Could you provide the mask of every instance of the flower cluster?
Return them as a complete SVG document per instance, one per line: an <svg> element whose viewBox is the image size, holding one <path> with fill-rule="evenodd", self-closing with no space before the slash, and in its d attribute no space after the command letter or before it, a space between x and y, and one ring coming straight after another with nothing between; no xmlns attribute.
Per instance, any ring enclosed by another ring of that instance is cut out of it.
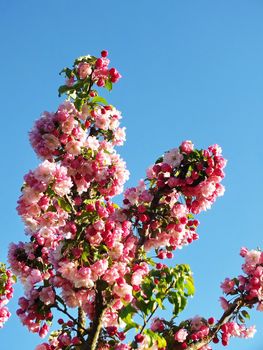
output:
<svg viewBox="0 0 263 350"><path fill-rule="evenodd" d="M108 53L105 49L101 53L101 57L97 58L92 56L87 56L81 57L75 61L74 69L70 71L66 70L65 72L68 78L67 83L70 86L72 86L76 80L80 79L81 80L91 79L95 83L96 83L98 87L103 87L108 84L115 83L122 77L116 68L108 68L110 61L108 58Z"/></svg>
<svg viewBox="0 0 263 350"><path fill-rule="evenodd" d="M222 282L221 287L224 293L231 296L236 295L240 295L248 303L257 304L257 308L259 311L263 311L263 253L259 250L249 250L246 248L241 248L240 255L245 259L244 263L242 267L244 274L232 279L227 278ZM222 307L227 307L226 301L222 300Z"/></svg>
<svg viewBox="0 0 263 350"><path fill-rule="evenodd" d="M184 323L180 325L178 330L174 333L174 339L176 342L181 344L181 349L185 349L189 346L188 345L201 340L208 336L210 332L210 326L214 323L214 319L212 317L207 320L199 316L196 316L193 318L183 322ZM212 348L205 346L204 346L199 349L202 350L209 350Z"/></svg>
<svg viewBox="0 0 263 350"><path fill-rule="evenodd" d="M34 232L34 231L46 228L53 230L64 225L68 215L67 211L63 210L59 205L58 199L69 194L73 183L67 172L67 168L57 163L46 160L33 171L31 171L24 177L25 182L22 189L22 194L18 202L17 210L23 219L29 232Z"/></svg>
<svg viewBox="0 0 263 350"><path fill-rule="evenodd" d="M59 319L58 322L61 325L62 329L61 331L55 331L50 335L48 343L43 343L39 345L34 349L37 350L58 350L67 348L69 346L75 346L81 344L81 339L77 336L72 336L72 328L74 328L74 322L70 320L66 322L65 323L63 319Z"/></svg>
<svg viewBox="0 0 263 350"><path fill-rule="evenodd" d="M220 330L221 336L222 345L227 346L231 337L246 338L252 338L254 335L256 331L255 326L251 326L247 328L244 324L240 324L236 322L233 321L223 324ZM213 341L216 343L219 341L217 337L215 337Z"/></svg>
<svg viewBox="0 0 263 350"><path fill-rule="evenodd" d="M126 190L124 194L124 212L128 217L134 221L139 231L144 237L144 243L146 250L163 246L169 248L167 253L162 249L158 254L161 259L172 254L169 250L179 248L190 243L198 238L196 231L199 221L194 219L193 215L209 208L216 198L224 193L224 188L220 183L224 176L223 169L226 163L225 159L222 157L220 147L216 145L211 146L206 150L196 150L191 141L184 141L179 147L165 153L162 157L158 159L154 165L148 168L147 173L147 177L145 181L141 180L138 186Z"/></svg>
<svg viewBox="0 0 263 350"><path fill-rule="evenodd" d="M24 285L25 289L25 297L19 299L19 308L17 312L22 322L30 331L39 333L41 337L46 335L53 317L52 309L81 307L90 320L94 319L96 290L100 283L103 289L108 289L107 294L114 295L111 305L104 313L104 326L118 324L117 312L124 303L132 299L133 284L138 283L147 271L144 264L137 264L137 270L132 271L130 265L135 256L136 237L132 234L131 224L114 204L109 201L109 197L119 194L129 174L125 167L125 163L115 151L114 146L121 145L125 139L125 128L119 127L121 115L114 107L107 104L106 100L98 96L96 91L90 89L94 83L101 86L110 82L116 82L121 75L114 69L108 69L109 62L104 51L101 59L95 60L90 57L81 60L70 73L78 79L79 84L89 84L86 100L78 110L76 100L61 103L56 113L45 112L35 124L30 134L30 141L37 154L43 161L37 168L26 175L17 209L26 225L27 233L31 236L30 243L11 244L9 252L9 261L13 269ZM85 87L75 87L71 80L70 90L78 94ZM59 346L61 339L68 344L62 332L57 338ZM90 63L92 74L87 67Z"/></svg>
<svg viewBox="0 0 263 350"><path fill-rule="evenodd" d="M24 183L17 209L25 224L29 241L10 245L9 262L14 272L24 285L25 295L19 299L18 315L23 323L31 331L45 337L58 310L65 319L59 318L60 330L51 333L48 341L37 346L36 350L64 350L77 348L106 350L164 350L172 347L184 349L209 337L215 341L219 333L224 345L230 336L248 337L254 331L229 319L225 321L216 333L216 320L198 317L182 322L179 326L174 324L174 320L186 306L188 297L194 294L193 278L189 266L184 264L168 267L158 259L172 258L174 249L181 248L198 238L197 229L199 222L195 216L209 207L225 192L221 182L224 177L225 160L218 145L214 145L205 150L195 149L192 141L183 141L179 147L166 152L147 170L146 179L140 181L137 187L129 188L125 191L122 208L112 202L112 197L122 193L124 184L129 176L126 165L114 148L125 142L125 128L120 127L121 113L98 94L97 87L103 87L109 90L121 78L117 70L109 67L108 53L102 50L101 57L87 56L81 57L75 61L72 69L65 68L66 83L59 88L59 95L66 94L68 99L60 105L55 112L44 112L29 134L31 144L42 163L24 177ZM241 293L247 305L257 298L258 308L262 309L262 265L262 257L257 253L258 260L243 249L243 254L247 259L243 269L247 275L239 278L232 288L232 280L225 281L224 288L227 293ZM148 324L158 307L163 308L167 303L171 304L172 322L155 317L149 329ZM134 333L130 344L126 339L126 334L130 331ZM151 258L148 252L155 248L155 255ZM70 311L78 308L78 316ZM201 350L211 349L207 344ZM88 318L89 326L85 323Z"/></svg>
<svg viewBox="0 0 263 350"><path fill-rule="evenodd" d="M1 263L0 266L0 328L2 328L4 323L8 320L11 315L11 314L6 306L6 305L13 296L13 289L12 285L14 284L16 280L15 277L11 271L12 270L6 269L5 265Z"/></svg>
<svg viewBox="0 0 263 350"><path fill-rule="evenodd" d="M235 302L229 301L224 297L220 297L221 306L226 312L236 304L240 305L233 313L231 316L230 322L226 323L221 327L222 337L222 344L227 346L230 336L245 338L253 337L256 330L254 326L249 327L247 328L244 324L246 318L249 318L249 313L245 310L239 310L243 307L251 308L256 306L258 311L263 311L263 253L259 250L249 250L243 247L240 251L240 255L245 259L243 266L242 264L243 275L240 275L236 278L227 278L221 283L221 287L224 293L232 299L236 297Z"/></svg>
<svg viewBox="0 0 263 350"><path fill-rule="evenodd" d="M169 341L173 344L176 349L186 349L190 346L206 340L211 341L216 344L221 341L223 346L227 346L231 337L246 338L252 338L256 331L254 326L247 327L243 324L240 324L234 321L224 321L220 328L214 317L211 317L207 319L196 315L194 318L182 322L177 326L173 326L172 328L174 332L173 337ZM171 328L168 322L162 319L156 318L152 324L151 329L164 335L168 338L171 337ZM211 346L205 344L198 349L202 350L212 350Z"/></svg>
<svg viewBox="0 0 263 350"><path fill-rule="evenodd" d="M73 103L66 101L60 105L58 109L55 113L45 112L41 115L40 119L36 121L34 126L29 135L31 144L38 156L44 159L50 159L60 157L66 153L75 156L81 155L86 148L88 148L93 151L97 150L99 146L99 141L109 141L113 146L118 145L122 145L125 140L125 128L119 127L121 116L120 112L116 110L113 106L107 105L99 105L95 103L101 99L94 97L89 105L85 103L82 107L81 111L78 111ZM105 99L100 100L107 102Z"/></svg>
<svg viewBox="0 0 263 350"><path fill-rule="evenodd" d="M226 295L240 295L247 303L257 304L257 309L262 312L263 308L263 296L262 292L263 286L263 253L259 250L250 250L250 251L246 248L241 248L240 254L245 260L244 264L242 265L242 269L245 275L240 275L236 278L227 278L221 283L221 287L223 291ZM222 306L225 309L227 306L227 301L221 298Z"/></svg>
<svg viewBox="0 0 263 350"><path fill-rule="evenodd" d="M221 305L225 312L220 320L216 323L214 318L210 317L207 321L203 318L197 317L191 320L185 321L179 325L174 335L176 342L181 344L181 348L185 349L193 342L197 342L207 337L215 343L221 342L223 346L228 346L230 337L247 338L252 338L256 331L255 326L246 327L245 323L245 319L250 318L246 308L251 308L257 305L257 310L262 311L262 292L263 284L262 280L263 272L263 253L259 250L249 250L246 248L242 248L240 254L245 260L242 269L245 274L232 279L226 278L221 284L221 288L226 295L231 297L231 302L220 296ZM204 349L212 349L206 346Z"/></svg>

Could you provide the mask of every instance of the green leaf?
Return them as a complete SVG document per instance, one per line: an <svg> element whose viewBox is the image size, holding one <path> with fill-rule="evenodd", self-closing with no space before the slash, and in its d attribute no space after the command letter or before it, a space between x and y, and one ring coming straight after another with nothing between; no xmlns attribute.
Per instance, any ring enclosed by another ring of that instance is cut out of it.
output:
<svg viewBox="0 0 263 350"><path fill-rule="evenodd" d="M62 73L66 73L65 74L69 79L72 75L72 70L66 67L66 68L63 69L59 74L61 75Z"/></svg>
<svg viewBox="0 0 263 350"><path fill-rule="evenodd" d="M163 162L163 157L162 156L158 158L155 162L155 164L157 164Z"/></svg>
<svg viewBox="0 0 263 350"><path fill-rule="evenodd" d="M112 89L112 82L108 79L105 83L105 88L109 91L113 90Z"/></svg>
<svg viewBox="0 0 263 350"><path fill-rule="evenodd" d="M74 104L78 111L81 111L82 107L84 103L84 100L79 98L76 98L74 102Z"/></svg>
<svg viewBox="0 0 263 350"><path fill-rule="evenodd" d="M89 251L83 251L82 256L81 254L81 259L83 262L87 262L88 260L88 258L90 255Z"/></svg>
<svg viewBox="0 0 263 350"><path fill-rule="evenodd" d="M137 300L136 302L136 306L146 315L150 314L153 310L155 303L155 301L151 300L152 301L147 301L147 302L141 299L142 300Z"/></svg>
<svg viewBox="0 0 263 350"><path fill-rule="evenodd" d="M144 281L146 282L142 284L142 288L145 295L146 295L147 299L150 299L153 294L153 290L155 286L150 280L148 281Z"/></svg>
<svg viewBox="0 0 263 350"><path fill-rule="evenodd" d="M123 321L127 324L126 325L124 329L124 333L128 332L130 329L134 328L138 329L139 325L138 324L134 322L126 323L126 321Z"/></svg>
<svg viewBox="0 0 263 350"><path fill-rule="evenodd" d="M50 205L47 210L48 211L52 212L56 212L57 210L57 208L55 206L51 205Z"/></svg>
<svg viewBox="0 0 263 350"><path fill-rule="evenodd" d="M155 340L157 342L158 348L165 348L167 344L165 338L163 338L160 334L149 329L148 328L145 332L145 334L147 334L150 338L151 340Z"/></svg>
<svg viewBox="0 0 263 350"><path fill-rule="evenodd" d="M12 278L15 284L16 282L17 284L17 279L16 275L13 275Z"/></svg>
<svg viewBox="0 0 263 350"><path fill-rule="evenodd" d="M57 200L58 203L61 208L68 212L71 212L72 209L70 205L64 198L58 197Z"/></svg>
<svg viewBox="0 0 263 350"><path fill-rule="evenodd" d="M70 88L72 87L70 87L66 85L61 85L63 86L60 86L58 90L59 94L59 97L66 92L72 89Z"/></svg>
<svg viewBox="0 0 263 350"><path fill-rule="evenodd" d="M136 313L136 309L130 304L128 304L128 305L122 308L119 313L120 318L124 319L126 317L130 314L132 314Z"/></svg>
<svg viewBox="0 0 263 350"><path fill-rule="evenodd" d="M179 290L184 290L185 284L184 286L184 282L185 282L183 277L179 277L176 282L176 288Z"/></svg>
<svg viewBox="0 0 263 350"><path fill-rule="evenodd" d="M132 317L135 312L136 314L136 309L131 306L131 304L128 304L128 305L122 308L119 313L119 317L126 323L126 328L125 326L124 332L126 332L131 329L134 328L139 328L139 325L135 322L133 321Z"/></svg>
<svg viewBox="0 0 263 350"><path fill-rule="evenodd" d="M156 298L156 301L161 309L165 310L165 307L164 306L161 298Z"/></svg>
<svg viewBox="0 0 263 350"><path fill-rule="evenodd" d="M75 100L77 96L76 91L72 91L74 92L70 92L68 95L69 100L70 98L74 100Z"/></svg>
<svg viewBox="0 0 263 350"><path fill-rule="evenodd" d="M55 193L50 186L49 186L47 190L46 189L46 193L47 193L50 198L51 196L51 198L55 196Z"/></svg>
<svg viewBox="0 0 263 350"><path fill-rule="evenodd" d="M180 312L182 312L185 308L187 304L187 299L184 297L181 298Z"/></svg>
<svg viewBox="0 0 263 350"><path fill-rule="evenodd" d="M185 287L189 296L193 296L195 292L195 290L194 281L192 276L189 276L186 280Z"/></svg>
<svg viewBox="0 0 263 350"><path fill-rule="evenodd" d="M249 314L246 310L242 310L241 312L242 316L246 317L244 318L250 319L250 315Z"/></svg>
<svg viewBox="0 0 263 350"><path fill-rule="evenodd" d="M100 96L98 96L94 97L91 101L93 103L99 103L104 105L108 105L108 103L106 99Z"/></svg>
<svg viewBox="0 0 263 350"><path fill-rule="evenodd" d="M245 323L245 320L239 313L238 318L241 323Z"/></svg>

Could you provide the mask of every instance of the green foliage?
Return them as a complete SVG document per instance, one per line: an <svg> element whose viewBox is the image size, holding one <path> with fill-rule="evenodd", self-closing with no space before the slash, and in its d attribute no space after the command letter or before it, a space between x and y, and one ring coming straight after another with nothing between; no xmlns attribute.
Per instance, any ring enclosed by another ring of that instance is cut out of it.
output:
<svg viewBox="0 0 263 350"><path fill-rule="evenodd" d="M124 321L126 325L124 331L125 332L133 328L139 329L139 324L137 324L133 319L133 315L138 311L130 304L129 304L124 307L123 307L119 313L119 317Z"/></svg>
<svg viewBox="0 0 263 350"><path fill-rule="evenodd" d="M113 85L111 81L108 79L105 83L105 88L109 91L113 90L112 89L112 85Z"/></svg>
<svg viewBox="0 0 263 350"><path fill-rule="evenodd" d="M165 338L159 333L146 328L149 324L154 314L158 308L165 309L166 300L172 305L172 320L180 314L186 306L188 297L194 295L194 283L191 271L189 265L183 264L174 266L173 268L167 267L160 269L153 268L143 280L141 284L141 290L134 293L135 302L134 303L135 307L129 304L121 309L119 316L126 325L125 328L125 332L133 328L140 329L140 332L144 334L153 342L157 343L159 348L165 348L167 344ZM139 316L143 319L143 325L141 326L133 320Z"/></svg>
<svg viewBox="0 0 263 350"><path fill-rule="evenodd" d="M57 200L59 206L64 210L68 212L71 212L72 210L71 206L64 198L60 197L58 197Z"/></svg>
<svg viewBox="0 0 263 350"><path fill-rule="evenodd" d="M93 104L99 104L108 105L108 103L106 99L100 96L97 96L95 97L91 100L92 105Z"/></svg>
<svg viewBox="0 0 263 350"><path fill-rule="evenodd" d="M156 341L158 348L165 348L167 344L165 338L163 337L158 333L151 330L152 329L147 329L145 332L146 335L148 335L151 341L150 346L154 345L153 344L153 341Z"/></svg>

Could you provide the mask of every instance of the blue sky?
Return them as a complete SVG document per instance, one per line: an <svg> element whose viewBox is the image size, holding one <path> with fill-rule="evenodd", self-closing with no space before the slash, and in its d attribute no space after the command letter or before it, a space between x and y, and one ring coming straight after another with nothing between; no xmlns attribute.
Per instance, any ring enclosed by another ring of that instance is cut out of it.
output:
<svg viewBox="0 0 263 350"><path fill-rule="evenodd" d="M127 185L134 185L144 175L146 167L165 151L178 145L182 140L191 139L198 148L206 147L214 143L220 144L228 161L225 180L226 192L209 211L201 215L200 240L176 254L174 263L190 263L196 280L196 294L184 314L185 318L199 314L207 317L211 315L220 316L218 298L221 294L219 284L225 277L239 275L242 260L238 255L241 246L252 248L262 245L263 153L262 149L263 79L263 2L259 0L213 0L144 0L80 1L58 0L34 1L0 0L0 9L2 105L1 162L1 199L0 206L2 233L0 240L0 260L5 261L7 248L10 241L25 240L22 224L15 211L16 203L24 174L39 163L29 144L27 132L43 110L53 111L59 103L57 87L63 82L57 73L65 66L70 65L74 58L89 53L98 55L103 48L109 51L112 64L119 69L123 78L107 99L124 113L123 123L127 128L127 142L119 151L126 160L132 177ZM38 337L28 333L15 316L16 300L9 303L13 316L0 333L0 342L4 349L32 350L40 342ZM228 350L263 350L263 314L254 312L252 319L259 330L253 340L232 340ZM21 294L21 287L16 287L16 298ZM222 346L213 346L220 350Z"/></svg>

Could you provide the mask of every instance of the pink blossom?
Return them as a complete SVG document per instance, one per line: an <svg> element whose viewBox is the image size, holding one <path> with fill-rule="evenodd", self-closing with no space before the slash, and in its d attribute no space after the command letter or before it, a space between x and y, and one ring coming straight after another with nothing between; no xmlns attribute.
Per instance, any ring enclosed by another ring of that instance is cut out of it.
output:
<svg viewBox="0 0 263 350"><path fill-rule="evenodd" d="M233 292L235 287L235 281L228 278L227 278L221 283L221 287L223 291L223 292L227 294Z"/></svg>
<svg viewBox="0 0 263 350"><path fill-rule="evenodd" d="M69 153L73 155L77 155L81 153L81 149L83 146L83 142L76 140L72 140L66 144L65 147L66 151Z"/></svg>
<svg viewBox="0 0 263 350"><path fill-rule="evenodd" d="M30 280L29 279L30 283L34 284L39 282L42 281L42 275L40 271L36 269L33 269L30 274L30 278L29 276Z"/></svg>
<svg viewBox="0 0 263 350"><path fill-rule="evenodd" d="M188 335L188 333L186 329L183 328L181 329L174 334L174 338L177 342L181 343L185 341Z"/></svg>
<svg viewBox="0 0 263 350"><path fill-rule="evenodd" d="M245 263L249 265L253 265L253 266L259 263L261 255L261 252L257 250L250 250L252 251L248 251L245 257Z"/></svg>
<svg viewBox="0 0 263 350"><path fill-rule="evenodd" d="M108 305L103 316L103 326L116 327L116 343L111 343L108 339L101 339L100 349L112 347L116 350L129 350L130 346L117 343L123 340L124 334L118 329L124 325L118 313L129 303L137 309L136 296L144 297L142 285L150 270L140 250L156 248L158 257L172 257L172 249L181 248L198 238L196 231L199 222L191 215L208 209L223 190L220 182L224 176L223 169L225 161L217 144L206 150L194 150L191 141L184 141L180 146L167 152L147 172L148 179L140 181L138 185L124 192L124 209L112 203L109 198L121 193L129 175L125 162L115 150L114 146L123 144L125 137L125 128L120 127L121 113L101 99L96 99L97 93L91 86L108 87L122 76L115 68L110 68L107 52L103 51L101 59L88 56L77 60L73 69L65 71L71 85L69 100L60 105L55 113L45 112L35 124L30 134L30 141L37 154L45 161L27 174L18 205L18 211L26 224L30 242L14 245L10 250L10 263L25 285L26 298L20 299L18 314L23 324L41 336L45 336L48 330L47 320L52 320L52 306L57 301L56 292L60 294L67 307L81 307L92 323L96 314L96 300L100 286L108 285L101 293L104 303ZM61 321L61 330L52 337L48 344L44 343L38 346L36 350L62 349L76 345L79 341L71 331L75 325L70 321ZM208 335L209 329L205 320L199 316L187 321L189 325L177 331L174 337L180 344L186 340L190 331L194 331L195 341ZM261 274L258 269L249 283L245 278L243 285L244 295L262 297L261 284ZM138 350L158 350L158 344L145 334L134 337L138 342ZM166 326L164 320L154 319L151 328L155 332L162 332ZM84 104L80 112L75 106L74 89L78 98L86 92ZM231 290L229 282L224 282L224 291ZM163 269L164 275L160 277L165 279L166 268L163 263L158 273ZM85 79L90 82L88 91L84 91L86 87ZM159 274L154 280L158 285L160 279ZM245 268L251 270L251 264L247 262Z"/></svg>
<svg viewBox="0 0 263 350"><path fill-rule="evenodd" d="M193 143L191 141L187 140L188 141L183 141L180 147L181 151L187 154L191 153L193 151L194 147Z"/></svg>
<svg viewBox="0 0 263 350"><path fill-rule="evenodd" d="M158 318L154 318L152 321L152 323L150 329L155 332L157 331L159 332L163 331L165 327L163 321L163 319Z"/></svg>
<svg viewBox="0 0 263 350"><path fill-rule="evenodd" d="M103 259L94 263L91 267L92 273L94 273L97 277L97 278L102 276L106 271L108 268L108 261L107 259Z"/></svg>
<svg viewBox="0 0 263 350"><path fill-rule="evenodd" d="M183 156L180 152L178 148L175 148L165 153L163 158L163 162L168 164L172 166L172 167L176 167L180 165L181 161L183 160Z"/></svg>
<svg viewBox="0 0 263 350"><path fill-rule="evenodd" d="M188 211L186 206L182 204L178 203L176 204L172 207L171 212L172 216L177 217L179 218L184 217L187 215Z"/></svg>
<svg viewBox="0 0 263 350"><path fill-rule="evenodd" d="M79 64L78 68L78 72L80 79L84 79L88 76L91 75L92 71L90 64L86 63L87 62L83 62Z"/></svg>
<svg viewBox="0 0 263 350"><path fill-rule="evenodd" d="M225 298L221 297L219 298L221 306L223 309L224 310L226 311L229 307L229 303L228 302Z"/></svg>
<svg viewBox="0 0 263 350"><path fill-rule="evenodd" d="M92 136L89 136L86 141L86 146L91 149L94 150L98 150L99 146L100 145L98 139L97 141L96 137Z"/></svg>
<svg viewBox="0 0 263 350"><path fill-rule="evenodd" d="M243 334L244 338L253 338L256 332L256 330L255 326L250 326L250 327L246 329L243 331L242 332L242 336Z"/></svg>
<svg viewBox="0 0 263 350"><path fill-rule="evenodd" d="M199 330L203 325L204 324L202 318L199 316L195 316L195 317L191 319L191 329L194 330Z"/></svg>
<svg viewBox="0 0 263 350"><path fill-rule="evenodd" d="M132 348L128 345L122 344L120 344L116 346L115 345L114 350L129 350Z"/></svg>
<svg viewBox="0 0 263 350"><path fill-rule="evenodd" d="M126 301L131 301L132 299L132 286L126 283L119 285L116 284L113 289L113 292L118 296Z"/></svg>
<svg viewBox="0 0 263 350"><path fill-rule="evenodd" d="M54 304L55 300L55 294L51 286L49 287L45 287L40 291L39 296L40 300L44 302L44 304L48 305L53 304Z"/></svg>
<svg viewBox="0 0 263 350"><path fill-rule="evenodd" d="M11 314L7 308L8 307L1 307L0 310L0 328L3 328L3 324L10 318Z"/></svg>
<svg viewBox="0 0 263 350"><path fill-rule="evenodd" d="M42 343L44 344L40 344L36 346L35 350L46 350L50 349L50 346L46 343Z"/></svg>

